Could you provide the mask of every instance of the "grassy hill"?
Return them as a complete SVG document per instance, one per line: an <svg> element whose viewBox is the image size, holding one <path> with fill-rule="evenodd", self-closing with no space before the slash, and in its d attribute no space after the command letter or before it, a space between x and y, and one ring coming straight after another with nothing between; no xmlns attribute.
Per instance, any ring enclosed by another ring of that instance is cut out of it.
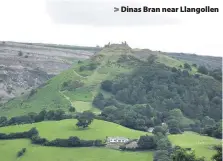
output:
<svg viewBox="0 0 223 161"><path fill-rule="evenodd" d="M19 98L16 98L3 105L0 109L0 116L8 116L10 117L29 113L30 112L38 112L44 109L48 110L60 108L68 112L68 108L71 104L76 107L78 111L89 110L98 113L99 111L92 106L91 103L94 97L100 90L100 82L107 79L112 79L119 74L124 73L131 71L135 67L127 64L123 64L123 66L118 65L116 62L120 57L121 54L132 54L130 53L126 53L125 48L120 50L114 49L105 49L100 52L89 60L80 63L75 65L70 69L61 73L48 81L44 87L38 88L35 94L31 97L24 96ZM83 83L83 86L79 87L74 90L61 90L63 83L74 80ZM87 67L91 65L95 65L95 68L89 70L87 69L80 72L80 67Z"/></svg>
<svg viewBox="0 0 223 161"><path fill-rule="evenodd" d="M215 153L215 152L212 148L213 145L217 145L222 143L222 141L218 139L212 138L213 137L202 136L196 133L190 132L185 132L182 134L174 135L170 135L168 136L173 145L177 145L182 147L185 148L191 148L196 151L195 152L197 156L202 157L204 156L207 159L211 159L211 155L212 157Z"/></svg>
<svg viewBox="0 0 223 161"><path fill-rule="evenodd" d="M68 112L68 108L72 105L80 112L86 110L90 110L96 113L100 113L100 110L96 109L92 104L93 98L100 92L101 92L109 97L109 94L104 91L100 89L100 83L105 80L109 79L111 80L115 78L119 75L125 73L129 73L138 66L137 60L134 59L134 57L138 57L144 60L149 56L153 54L157 55L157 62L164 63L168 66L173 67L179 68L183 68L179 66L183 66L184 62L167 56L159 53L141 50L137 51L132 50L128 47L119 45L115 45L103 49L89 60L77 63L69 70L65 71L49 80L46 84L39 88L37 90L32 96L24 96L16 98L1 106L0 107L0 116L6 116L10 117L15 116L26 114L30 112L38 112L44 109L50 110L53 109L62 109ZM78 81L84 84L80 87L75 88L75 90L62 90L62 84L70 81ZM128 60L118 62L123 55L127 55L129 57ZM191 73L196 73L196 70L193 66ZM87 68L92 65L96 65L91 69ZM80 70L81 67L85 67L88 69Z"/></svg>
<svg viewBox="0 0 223 161"><path fill-rule="evenodd" d="M26 161L106 161L121 161L125 160L132 161L138 160L136 161L152 161L152 152L123 152L110 149L102 148L66 148L46 147L38 146L30 144L30 140L19 139L21 140L12 140L0 141L0 153L1 151L0 159L6 161L13 161L17 160ZM19 160L16 156L18 151L22 149L22 148L26 148L27 150L26 154L21 158Z"/></svg>
<svg viewBox="0 0 223 161"><path fill-rule="evenodd" d="M95 139L99 139L103 140L108 136L121 136L134 139L138 139L141 135L145 135L146 134L150 135L152 133L148 133L140 131L130 129L117 124L105 121L99 120L94 120L92 124L88 128L83 130L76 127L77 120L73 119L67 119L69 120L55 121L49 121L31 124L19 125L4 127L0 128L0 133L5 133L22 132L27 131L33 127L36 127L39 132L41 137L47 138L48 140L52 140L58 138L68 138L71 136L77 136L82 139L88 140Z"/></svg>

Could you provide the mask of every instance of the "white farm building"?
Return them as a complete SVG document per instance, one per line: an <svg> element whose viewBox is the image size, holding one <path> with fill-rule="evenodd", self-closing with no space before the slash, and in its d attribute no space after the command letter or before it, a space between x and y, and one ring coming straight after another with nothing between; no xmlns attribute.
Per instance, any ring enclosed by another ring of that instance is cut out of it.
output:
<svg viewBox="0 0 223 161"><path fill-rule="evenodd" d="M107 137L107 142L110 143L124 143L129 141L129 139L124 137Z"/></svg>

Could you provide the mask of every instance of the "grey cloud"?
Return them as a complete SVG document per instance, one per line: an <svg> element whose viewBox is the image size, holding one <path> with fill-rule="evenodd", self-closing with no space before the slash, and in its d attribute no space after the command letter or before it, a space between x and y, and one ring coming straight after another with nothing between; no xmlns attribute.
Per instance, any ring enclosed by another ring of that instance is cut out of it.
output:
<svg viewBox="0 0 223 161"><path fill-rule="evenodd" d="M117 1L93 0L89 1L89 0L47 0L46 3L47 11L52 20L56 23L61 24L87 25L100 26L135 26L158 25L169 25L179 23L178 19L172 18L167 15L160 14L154 13L144 13L146 12L138 13L132 13L114 12L114 7L120 8L121 6L138 7L142 7L142 6L133 1Z"/></svg>

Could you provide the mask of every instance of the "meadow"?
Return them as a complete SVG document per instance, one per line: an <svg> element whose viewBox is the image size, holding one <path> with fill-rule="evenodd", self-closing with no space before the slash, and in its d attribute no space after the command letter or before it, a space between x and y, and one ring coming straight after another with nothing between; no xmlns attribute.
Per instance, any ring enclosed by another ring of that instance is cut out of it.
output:
<svg viewBox="0 0 223 161"><path fill-rule="evenodd" d="M121 151L104 148L67 148L47 147L39 146L30 144L30 140L20 139L18 140L8 140L0 141L0 160L3 161L13 161L17 160L22 161L124 161L136 161L134 160L141 161L152 161L153 155L152 157L152 152L123 152ZM21 158L17 158L17 152L21 150L23 148L27 148L26 152Z"/></svg>
<svg viewBox="0 0 223 161"><path fill-rule="evenodd" d="M200 157L204 157L203 156L208 159L211 159L211 155L212 157L214 153L215 155L215 151L212 148L213 145L221 144L222 142L221 140L206 136L202 136L196 133L192 132L184 132L183 134L171 135L168 136L169 140L171 141L173 145L177 145L182 147L185 148L192 148L192 150L195 150L195 154Z"/></svg>
<svg viewBox="0 0 223 161"><path fill-rule="evenodd" d="M140 131L130 129L117 124L100 120L94 120L92 124L86 129L80 129L76 127L77 120L73 119L66 119L68 120L56 121L48 121L31 124L18 125L5 127L0 128L0 133L5 133L22 132L27 131L33 127L36 127L39 132L40 136L49 139L47 140L52 140L58 138L67 138L71 136L77 136L82 139L88 140L93 139L100 139L104 140L107 136L121 136L134 139L138 139L141 135L149 134L150 135L152 134Z"/></svg>
<svg viewBox="0 0 223 161"><path fill-rule="evenodd" d="M39 132L41 137L47 138L48 140L52 140L58 138L67 138L71 136L77 136L82 139L88 140L95 139L100 139L104 140L108 136L122 136L133 139L136 139L143 135L151 135L153 134L140 131L130 129L117 124L100 120L94 120L92 124L86 129L80 129L75 126L77 120L73 119L66 119L68 120L56 121L47 121L31 124L17 125L5 127L0 128L0 133L7 133L20 132L27 131L33 127L37 128ZM173 145L177 145L186 148L192 148L192 150L195 150L195 154L200 157L204 156L205 158L210 159L215 152L212 148L213 145L221 144L221 140L206 136L202 136L196 133L192 132L184 132L183 134L169 135L168 137ZM146 155L150 159L149 151L147 154L143 153L132 153L122 152L101 148L77 148L73 149L65 148L41 147L29 144L28 140L22 140L18 139L20 140L6 141L0 141L0 151L2 149L7 150L4 143L9 142L9 146L15 143L20 141L22 146L27 146L36 151L40 151L44 149L52 154L55 150L56 154L58 149L62 149L63 153L60 151L61 156L58 158L54 158L50 156L53 159L61 160L64 156L68 156L67 160L72 159L68 157L70 153L78 155L78 159L85 159L80 155L82 150L85 151L95 151L97 154L95 160L100 158L105 159L113 159L111 158L104 158L111 153L116 157L121 156L125 157L125 153L130 155L126 155L126 157L131 155L132 154L136 154L142 161ZM48 158L46 152L44 152L44 157ZM9 147L8 153L12 153ZM99 151L103 151L102 155Z"/></svg>

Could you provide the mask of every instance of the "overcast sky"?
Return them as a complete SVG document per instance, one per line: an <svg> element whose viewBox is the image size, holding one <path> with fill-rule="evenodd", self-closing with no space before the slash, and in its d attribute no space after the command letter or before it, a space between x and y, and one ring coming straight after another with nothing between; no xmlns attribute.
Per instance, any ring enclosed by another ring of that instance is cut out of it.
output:
<svg viewBox="0 0 223 161"><path fill-rule="evenodd" d="M125 41L133 48L148 48L154 50L194 53L204 55L222 56L223 46L223 31L223 23L222 19L223 15L223 7L221 0L157 0L96 0L0 0L0 40L9 41L36 42L90 46L103 45L108 42L117 43ZM203 7L205 6L218 7L220 11L219 13L202 13L200 14L192 13L126 13L114 12L114 7L121 7L119 6L140 7L144 6L153 7L178 7L182 6L193 7Z"/></svg>

